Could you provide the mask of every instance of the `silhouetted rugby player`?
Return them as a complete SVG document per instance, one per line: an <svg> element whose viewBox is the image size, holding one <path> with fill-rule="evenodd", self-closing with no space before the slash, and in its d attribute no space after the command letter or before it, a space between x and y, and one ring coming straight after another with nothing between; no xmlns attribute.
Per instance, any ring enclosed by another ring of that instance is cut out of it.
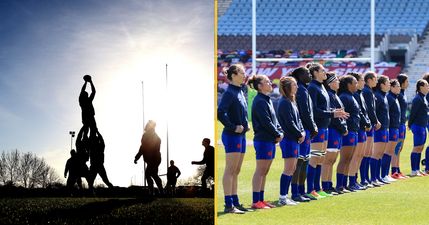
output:
<svg viewBox="0 0 429 225"><path fill-rule="evenodd" d="M74 185L77 182L79 189L82 189L82 183L80 173L80 168L81 160L79 159L75 150L71 150L70 153L71 157L67 160L64 173L64 176L67 180L67 188L71 189ZM67 174L68 174L68 178L67 178Z"/></svg>
<svg viewBox="0 0 429 225"><path fill-rule="evenodd" d="M80 177L84 177L88 180L88 167L86 163L89 159L88 141L89 141L87 136L85 135L84 134L84 128L86 127L82 127L79 132L75 142L76 150L76 156L79 162L79 175Z"/></svg>
<svg viewBox="0 0 429 225"><path fill-rule="evenodd" d="M206 182L209 177L215 178L214 177L214 147L210 145L210 139L206 138L204 138L202 142L202 144L205 148L203 159L200 161L192 161L192 164L197 165L204 165L205 163L206 167L204 173L201 179L203 189L206 189Z"/></svg>
<svg viewBox="0 0 429 225"><path fill-rule="evenodd" d="M90 164L91 162L89 173L89 180L88 184L90 189L92 189L94 181L97 175L98 174L99 174L103 181L109 188L113 188L113 186L109 181L103 163L104 165L104 155L105 145L104 140L102 136L99 132L98 130L91 130L89 141L90 153L89 151L90 159Z"/></svg>
<svg viewBox="0 0 429 225"><path fill-rule="evenodd" d="M158 175L158 168L161 162L161 155L160 150L161 140L155 131L156 124L155 121L149 120L145 127L144 133L141 140L141 145L139 151L135 157L134 163L137 164L137 160L143 155L143 159L147 164L145 172L145 179L147 180L151 193L153 193L153 180L154 180L161 194L163 193L163 189L161 180Z"/></svg>
<svg viewBox="0 0 429 225"><path fill-rule="evenodd" d="M96 128L96 124L94 116L95 116L95 111L92 102L95 96L96 91L93 83L91 79L91 76L85 74L84 78L85 82L82 87L79 98L79 104L82 110L82 120L83 126L87 129L85 130L86 134L88 128L94 129ZM88 94L85 90L88 82L90 83L91 87L91 96L90 94L88 98Z"/></svg>
<svg viewBox="0 0 429 225"><path fill-rule="evenodd" d="M174 161L172 160L170 160L170 167L168 167L167 174L167 181L166 188L173 196L175 193L175 189L177 181L177 179L181 174L180 170L174 165Z"/></svg>

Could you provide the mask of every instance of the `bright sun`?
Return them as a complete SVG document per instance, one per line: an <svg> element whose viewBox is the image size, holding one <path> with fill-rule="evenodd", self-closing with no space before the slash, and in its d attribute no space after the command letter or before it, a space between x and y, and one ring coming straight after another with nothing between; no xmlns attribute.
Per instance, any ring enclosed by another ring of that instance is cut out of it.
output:
<svg viewBox="0 0 429 225"><path fill-rule="evenodd" d="M202 84L190 89L187 80L192 79L192 74L187 74L189 63L177 61L168 65L168 89L166 88L165 67L165 62L157 62L156 57L151 61L142 61L145 63L125 63L109 74L103 74L103 80L94 75L93 79L96 86L97 92L94 103L98 128L103 135L106 143L105 158L105 167L109 178L114 185L127 186L131 184L142 185L143 160L139 160L137 166L133 162L134 157L138 150L143 129L143 116L146 123L149 119L157 121L156 130L162 141L161 148L162 162L159 168L159 174L165 174L167 169L167 124L168 126L168 139L169 159L172 159L182 172L182 179L192 176L198 167L191 165L191 161L202 159L204 149L200 142L205 136L213 140L213 96L212 73L195 77L196 80ZM204 83L198 79L209 80ZM97 83L97 79L103 81Z"/></svg>

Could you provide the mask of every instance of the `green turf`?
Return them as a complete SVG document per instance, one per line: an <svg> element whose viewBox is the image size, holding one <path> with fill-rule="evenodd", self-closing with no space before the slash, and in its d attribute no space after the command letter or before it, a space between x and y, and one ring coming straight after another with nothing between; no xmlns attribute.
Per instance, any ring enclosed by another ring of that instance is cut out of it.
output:
<svg viewBox="0 0 429 225"><path fill-rule="evenodd" d="M109 224L208 224L214 224L213 207L213 199L203 198L163 198L151 199L119 198L0 198L0 224L100 224L104 225Z"/></svg>
<svg viewBox="0 0 429 225"><path fill-rule="evenodd" d="M425 192L429 186L429 177L421 177L398 181L392 184L377 188L359 192L341 195L301 204L297 206L288 206L265 210L260 210L243 215L223 214L223 207L224 201L223 197L222 180L225 158L224 146L218 140L217 163L218 184L217 189L217 224L221 225L228 224L348 224L429 224L426 208L429 197ZM255 155L253 146L247 145L247 153L239 177L238 194L243 205L249 207L251 203L252 193L251 181L255 167ZM277 147L277 153L268 176L265 191L265 200L278 201L280 176L283 168L283 161L279 147ZM410 169L410 154L412 147L412 133L407 130L407 136L400 163L402 172L409 175ZM253 133L252 131L247 134L248 144L252 143ZM219 123L217 133L219 140L223 126Z"/></svg>

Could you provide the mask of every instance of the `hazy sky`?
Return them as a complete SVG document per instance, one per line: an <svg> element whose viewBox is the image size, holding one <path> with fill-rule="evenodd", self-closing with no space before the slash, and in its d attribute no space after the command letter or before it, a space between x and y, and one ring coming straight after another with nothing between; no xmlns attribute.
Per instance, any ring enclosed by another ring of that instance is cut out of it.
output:
<svg viewBox="0 0 429 225"><path fill-rule="evenodd" d="M145 121L152 119L158 121L157 131L162 140L162 163L160 167L160 174L166 173L166 129L168 120L170 158L175 160L184 178L193 174L196 168L190 161L202 159L204 150L201 141L204 137L214 139L214 83L213 20L214 2L185 0L176 1L152 0L108 1L104 0L76 1L53 0L49 1L7 0L0 3L0 151L17 149L23 152L33 152L44 158L63 177L65 161L69 158L71 130L78 132L82 124L78 96L83 83L83 74L91 74L97 91L93 104L98 127L106 142L104 166L113 185L128 186L132 182L140 185L142 181L142 160L135 166L133 159L138 150L143 129L142 84L144 80L144 109ZM168 62L168 88L166 90L165 67Z"/></svg>

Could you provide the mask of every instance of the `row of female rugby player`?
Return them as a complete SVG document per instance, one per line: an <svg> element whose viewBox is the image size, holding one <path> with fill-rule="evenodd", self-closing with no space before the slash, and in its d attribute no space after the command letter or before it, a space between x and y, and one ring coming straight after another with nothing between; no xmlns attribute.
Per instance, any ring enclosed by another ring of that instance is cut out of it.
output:
<svg viewBox="0 0 429 225"><path fill-rule="evenodd" d="M304 67L298 67L290 75L281 78L279 86L282 97L278 105L276 114L269 96L273 88L268 77L264 75L254 75L248 79L247 84L258 92L254 99L251 112L254 136L253 143L256 153L256 169L252 178L253 202L250 208L257 209L273 208L275 205L264 200L264 194L266 178L276 151L276 144L279 143L284 163L284 169L280 179L280 194L278 205L292 205L334 195L381 186L406 177L402 174L399 165L399 158L406 132L406 115L407 101L404 91L408 86L408 76L402 73L395 79L369 72L364 74L352 73L339 77L334 73L326 72L322 64L312 63ZM226 153L226 163L223 181L226 213L243 213L250 210L241 205L237 194L237 180L246 150L246 142L245 133L250 130L247 118L247 102L241 89L246 77L243 65L236 64L223 71L229 81L229 85L218 106L218 118L224 126L222 138ZM411 154L412 176L427 176L428 164L424 172L420 171L419 164L426 137L426 128L428 124L428 104L426 98L429 88L429 74L422 79L418 80L416 86L416 95L413 100L408 125L414 135L414 147ZM340 158L336 172L336 186L332 184L333 166L339 152ZM360 174L360 182L357 181L358 170ZM292 196L287 196L290 187ZM389 176L390 165L393 169ZM307 180L305 192L305 180Z"/></svg>

